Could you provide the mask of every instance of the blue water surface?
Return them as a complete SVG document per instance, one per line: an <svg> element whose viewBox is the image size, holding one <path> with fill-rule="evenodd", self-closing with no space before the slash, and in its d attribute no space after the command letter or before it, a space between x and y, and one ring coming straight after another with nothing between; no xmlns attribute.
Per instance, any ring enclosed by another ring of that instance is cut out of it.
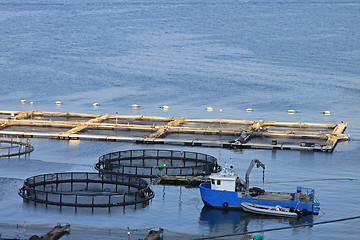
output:
<svg viewBox="0 0 360 240"><path fill-rule="evenodd" d="M168 146L150 146L119 143L32 139L35 150L28 158L0 159L0 223L55 224L60 221L90 228L137 228L160 227L176 232L201 236L229 234L291 226L301 223L319 222L360 215L357 205L360 191L359 181L335 180L303 182L307 179L356 178L360 177L360 79L360 2L350 0L286 1L252 0L183 0L136 1L92 0L75 1L63 0L0 0L0 110L29 110L131 115L146 115L197 118L219 118L276 121L347 123L351 141L339 143L334 153L283 151L253 150L236 151L227 149ZM262 172L254 169L250 181L268 190L281 191L294 191L297 185L314 188L323 213L300 221L254 216L239 212L226 212L204 208L198 190L180 187L153 185L156 196L145 208L94 212L83 210L76 214L72 209L49 208L24 204L17 192L25 178L42 173L70 171L91 171L99 156L114 151L143 148L178 149L205 153L217 157L222 165L231 159L238 173L243 176L251 159L258 158L266 165L265 182L278 182L261 184ZM347 221L264 233L265 239L357 239L360 234L359 220ZM160 109L162 105L171 106L167 112ZM299 112L292 115L287 114L289 108ZM130 108L133 103L141 105L139 109ZM324 116L321 111L331 111L332 115ZM93 102L100 102L100 107L93 108ZM214 107L213 112L204 111L209 106ZM60 107L53 103L58 100L63 101ZM252 113L246 113L245 108L255 109ZM28 101L24 104L20 103L21 98Z"/></svg>

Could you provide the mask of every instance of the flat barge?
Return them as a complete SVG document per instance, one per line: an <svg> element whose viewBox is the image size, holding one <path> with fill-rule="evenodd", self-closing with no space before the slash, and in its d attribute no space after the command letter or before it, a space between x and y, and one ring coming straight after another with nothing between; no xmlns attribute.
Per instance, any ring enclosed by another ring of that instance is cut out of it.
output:
<svg viewBox="0 0 360 240"><path fill-rule="evenodd" d="M102 115L62 112L16 111L0 111L0 136L5 137L46 138L64 140L82 140L131 142L142 144L163 144L204 147L218 147L240 149L300 150L332 152L339 141L348 141L351 137L344 133L347 127L347 123L330 124L295 122L286 122L220 119L190 119L182 117L162 117L138 115Z"/></svg>

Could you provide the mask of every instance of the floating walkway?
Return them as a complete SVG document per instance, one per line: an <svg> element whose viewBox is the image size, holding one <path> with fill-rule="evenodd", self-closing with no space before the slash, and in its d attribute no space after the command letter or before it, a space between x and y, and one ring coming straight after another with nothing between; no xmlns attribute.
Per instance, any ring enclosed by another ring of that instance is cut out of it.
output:
<svg viewBox="0 0 360 240"><path fill-rule="evenodd" d="M35 148L31 145L31 141L29 139L19 138L21 139L17 138L13 139L11 136L11 138L1 139L0 137L0 158L3 157L7 157L9 158L14 156L18 156L25 155L25 157L31 153L34 149Z"/></svg>
<svg viewBox="0 0 360 240"><path fill-rule="evenodd" d="M244 149L298 150L332 152L339 141L348 141L351 137L345 133L347 123L331 124L292 122L258 121L219 119L197 119L162 117L138 115L101 115L61 112L15 111L0 111L0 136L6 137L47 138L65 140L84 140L129 142L145 144L166 144L205 147L218 147Z"/></svg>
<svg viewBox="0 0 360 240"><path fill-rule="evenodd" d="M96 170L118 174L129 175L145 178L157 178L161 176L180 176L193 177L210 175L215 172L219 172L222 168L217 164L217 160L215 157L205 154L195 152L153 149L138 149L136 150L130 150L114 152L103 155L100 157L98 162L94 167Z"/></svg>
<svg viewBox="0 0 360 240"><path fill-rule="evenodd" d="M134 205L141 203L148 203L155 195L150 185L144 180L135 176L127 176L118 174L79 172L66 172L62 173L52 173L34 176L26 179L22 187L19 191L19 195L27 202L31 201L40 203L60 206L66 206L75 207L75 211L79 207L86 207L90 208L107 207Z"/></svg>

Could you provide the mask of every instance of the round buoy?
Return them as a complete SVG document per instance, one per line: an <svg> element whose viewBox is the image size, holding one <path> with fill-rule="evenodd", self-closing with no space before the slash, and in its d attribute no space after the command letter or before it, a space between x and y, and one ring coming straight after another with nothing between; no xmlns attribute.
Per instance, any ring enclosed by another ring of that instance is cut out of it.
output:
<svg viewBox="0 0 360 240"><path fill-rule="evenodd" d="M328 115L332 114L331 113L330 111L324 111L323 114Z"/></svg>
<svg viewBox="0 0 360 240"><path fill-rule="evenodd" d="M260 234L258 234L254 236L253 239L254 240L262 240L263 238L264 237Z"/></svg>
<svg viewBox="0 0 360 240"><path fill-rule="evenodd" d="M288 109L288 114L293 114L297 111L291 109L289 111Z"/></svg>
<svg viewBox="0 0 360 240"><path fill-rule="evenodd" d="M246 112L252 112L254 110L250 108L248 108L247 107Z"/></svg>
<svg viewBox="0 0 360 240"><path fill-rule="evenodd" d="M31 100L30 105L33 105L33 102Z"/></svg>
<svg viewBox="0 0 360 240"><path fill-rule="evenodd" d="M21 103L25 103L27 101L25 100L20 100Z"/></svg>
<svg viewBox="0 0 360 240"><path fill-rule="evenodd" d="M213 111L213 108L212 107L208 107L207 106L206 111Z"/></svg>
<svg viewBox="0 0 360 240"><path fill-rule="evenodd" d="M57 105L61 105L63 103L60 101L56 101L55 104Z"/></svg>
<svg viewBox="0 0 360 240"><path fill-rule="evenodd" d="M133 104L132 107L133 108L135 109L141 107L139 105L135 104Z"/></svg>
<svg viewBox="0 0 360 240"><path fill-rule="evenodd" d="M93 103L93 106L96 107L100 105L100 104L96 102L97 103Z"/></svg>

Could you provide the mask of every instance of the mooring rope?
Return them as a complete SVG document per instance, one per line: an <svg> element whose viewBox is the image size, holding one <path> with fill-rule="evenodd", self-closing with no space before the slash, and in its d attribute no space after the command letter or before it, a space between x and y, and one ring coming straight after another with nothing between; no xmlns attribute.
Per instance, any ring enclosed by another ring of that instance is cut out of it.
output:
<svg viewBox="0 0 360 240"><path fill-rule="evenodd" d="M294 228L305 227L331 223L345 221L351 220L358 219L360 218L360 216L354 216L356 217L352 217L337 219L325 221L313 223L303 224L294 226L284 227L275 228L262 230L253 231L238 233L222 235L205 237L194 239L195 240L211 239L215 239L227 237L238 236L242 235L251 234L262 232L267 232L283 230Z"/></svg>
<svg viewBox="0 0 360 240"><path fill-rule="evenodd" d="M311 179L297 180L283 181L279 181L265 182L265 184L282 183L298 182L302 182L319 181L335 181L339 180L354 181L359 181L360 179L358 178L325 178L323 179ZM259 184L262 182L253 182L253 184Z"/></svg>
<svg viewBox="0 0 360 240"><path fill-rule="evenodd" d="M218 194L218 195L213 197L209 197L205 195L203 195L204 197L212 199L212 198L216 198L225 192L225 190L223 190L223 191Z"/></svg>

